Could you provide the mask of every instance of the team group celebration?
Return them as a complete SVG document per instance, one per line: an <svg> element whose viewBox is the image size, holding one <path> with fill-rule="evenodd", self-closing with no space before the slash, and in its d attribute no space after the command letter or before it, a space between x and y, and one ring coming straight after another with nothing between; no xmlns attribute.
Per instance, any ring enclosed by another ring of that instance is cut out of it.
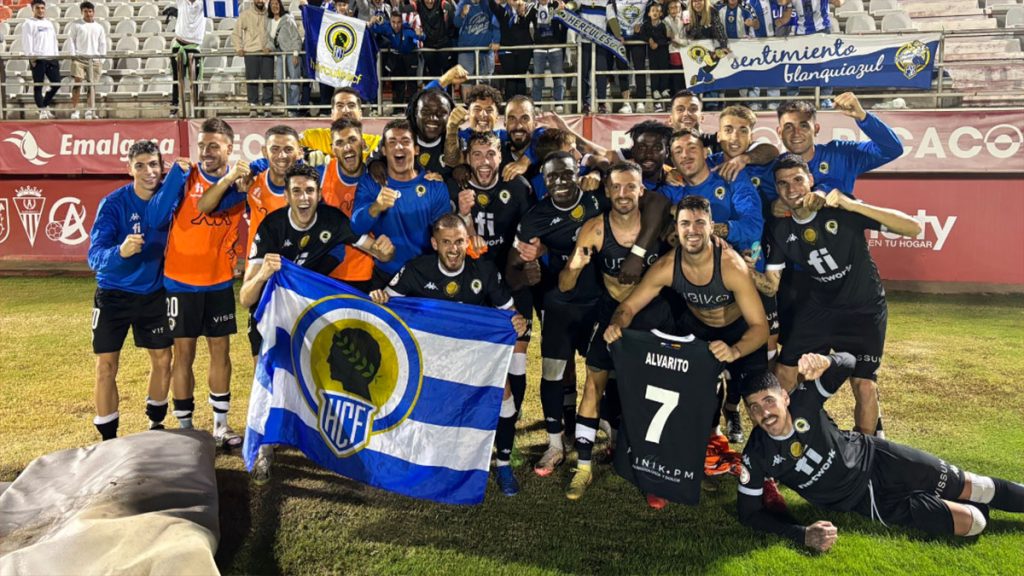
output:
<svg viewBox="0 0 1024 576"><path fill-rule="evenodd" d="M989 524L991 509L1024 514L1024 485L959 466L886 435L884 362L890 307L866 234L914 238L923 233L920 220L891 206L858 198L858 178L903 156L902 138L850 89L823 89L812 98L780 85L701 87L725 75L732 41L825 32L840 0L582 0L479 0L402 2L257 0L243 4L234 38L250 81L243 116L272 116L275 60L260 53L303 49L289 7L332 23L360 20L385 50L380 82L388 82L394 114L377 134L363 118L378 107L360 84L369 78L343 31L319 58L352 59L355 74L317 78L318 103L306 84L285 87L287 117L266 121L261 159L242 158L231 114L207 115L186 158L167 157L156 141L136 140L126 154L130 182L108 194L97 209L88 244L88 264L97 278L91 318L97 440L109 441L145 431L120 424L122 412L144 410L151 430L192 429L194 413L211 410L215 446L243 456L254 489L272 489L276 458L288 448L343 476L386 490L445 503L479 504L488 485L499 495L523 498L525 474L553 483L581 506L601 506L591 486L602 475L618 475L638 487L637 507L699 506L704 481L735 483L737 522L818 552L833 548L842 529L823 519L806 525L791 516L779 487L786 486L822 512L854 512L882 525L907 527L938 535L977 537ZM578 104L568 93L562 49L502 50L509 47L565 43L567 32L587 39L577 56L579 113L668 113L668 121L637 115L624 146L601 146L561 115ZM121 405L118 376L128 332L150 361L146 405ZM230 352L247 345L255 377L245 430L229 426L238 376ZM854 401L851 430L838 426L828 400L847 385ZM516 443L534 423L546 433L546 448L524 462ZM192 67L187 13L199 0L179 0L180 62ZM41 57L32 64L41 119L54 117L41 83L51 66ZM862 140L825 140L819 115L830 114ZM291 121L319 105L330 113L301 131ZM299 77L300 62L286 58L283 80ZM696 75L684 71L683 53L702 59ZM780 147L755 136L755 128L776 132ZM530 405L540 407L542 423L520 417ZM76 65L76 82L101 71ZM505 80L491 83L497 52ZM618 86L618 103L607 104L610 80ZM416 49L466 47L457 54ZM100 45L81 31L82 46ZM421 70L431 83L408 80Z"/></svg>

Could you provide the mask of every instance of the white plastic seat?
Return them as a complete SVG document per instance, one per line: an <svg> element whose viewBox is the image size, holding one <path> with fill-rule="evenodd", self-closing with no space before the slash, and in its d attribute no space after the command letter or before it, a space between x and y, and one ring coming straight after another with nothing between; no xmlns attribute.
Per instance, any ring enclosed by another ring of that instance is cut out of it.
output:
<svg viewBox="0 0 1024 576"><path fill-rule="evenodd" d="M149 19L144 21L139 30L139 34L142 36L162 36L163 32L162 27L162 23L157 19Z"/></svg>
<svg viewBox="0 0 1024 576"><path fill-rule="evenodd" d="M137 19L155 19L159 17L160 9L155 3L143 3L140 7L137 15Z"/></svg>
<svg viewBox="0 0 1024 576"><path fill-rule="evenodd" d="M234 29L236 22L236 18L221 18L216 25L216 30L224 30L231 31Z"/></svg>
<svg viewBox="0 0 1024 576"><path fill-rule="evenodd" d="M1024 6L1013 6L1007 10L1005 17L1005 21L1004 28L1017 28L1024 27Z"/></svg>
<svg viewBox="0 0 1024 576"><path fill-rule="evenodd" d="M166 51L167 47L164 38L161 36L151 36L145 40L143 47L143 51L150 53L162 53Z"/></svg>
<svg viewBox="0 0 1024 576"><path fill-rule="evenodd" d="M850 34L872 32L876 31L876 24L873 17L866 13L856 13L850 15L845 24L845 33Z"/></svg>
<svg viewBox="0 0 1024 576"><path fill-rule="evenodd" d="M126 77L122 77L117 85L116 93L119 94L137 95L143 91L143 79L138 76L128 76Z"/></svg>
<svg viewBox="0 0 1024 576"><path fill-rule="evenodd" d="M132 19L134 15L134 11L133 7L129 4L122 4L117 7L114 12L113 17L115 20L119 20L123 19L128 20Z"/></svg>
<svg viewBox="0 0 1024 576"><path fill-rule="evenodd" d="M137 26L134 20L129 19L125 19L118 22L115 28L114 33L118 35L125 36L133 35L137 34Z"/></svg>
<svg viewBox="0 0 1024 576"><path fill-rule="evenodd" d="M914 30L915 26L907 14L903 12L893 12L883 16L880 29L884 32L890 32Z"/></svg>

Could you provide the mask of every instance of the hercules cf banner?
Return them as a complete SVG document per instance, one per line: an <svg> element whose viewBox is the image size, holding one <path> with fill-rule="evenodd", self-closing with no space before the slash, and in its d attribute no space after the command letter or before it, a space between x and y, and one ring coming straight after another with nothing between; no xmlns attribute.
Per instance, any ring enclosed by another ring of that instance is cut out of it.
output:
<svg viewBox="0 0 1024 576"><path fill-rule="evenodd" d="M359 19L339 15L335 12L309 6L302 6L303 22L305 33L305 44L309 75L322 83L335 87L351 86L360 93L364 101L375 102L377 89L376 48L371 34L366 33L367 23Z"/></svg>
<svg viewBox="0 0 1024 576"><path fill-rule="evenodd" d="M352 479L409 496L456 504L477 504L484 499L492 448L507 372L516 336L511 324L511 312L469 305L415 298L393 298L386 307L375 304L360 293L338 282L286 262L267 284L255 318L264 339L252 386L244 451L245 463L251 470L260 444L286 444L300 449L315 463Z"/></svg>
<svg viewBox="0 0 1024 576"><path fill-rule="evenodd" d="M875 87L927 89L931 86L933 65L941 35L937 34L852 36L821 34L768 39L748 39L730 44L728 53L715 49L709 40L692 43L684 52L683 63L688 86L695 92L753 87L785 87L808 86Z"/></svg>
<svg viewBox="0 0 1024 576"><path fill-rule="evenodd" d="M604 30L574 13L563 9L554 12L554 17L581 36L585 41L592 42L607 50L624 64L630 66L626 53L625 46L609 32Z"/></svg>

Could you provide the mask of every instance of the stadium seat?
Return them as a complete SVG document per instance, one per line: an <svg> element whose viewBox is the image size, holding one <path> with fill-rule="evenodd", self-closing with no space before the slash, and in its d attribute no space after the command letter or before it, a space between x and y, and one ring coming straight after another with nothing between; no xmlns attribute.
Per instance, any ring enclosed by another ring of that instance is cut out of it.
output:
<svg viewBox="0 0 1024 576"><path fill-rule="evenodd" d="M201 53L210 53L218 51L220 47L219 37L213 34L208 34L204 36L204 38L201 47Z"/></svg>
<svg viewBox="0 0 1024 576"><path fill-rule="evenodd" d="M64 13L63 17L66 19L76 19L81 17L81 12L79 4L73 4L68 7Z"/></svg>
<svg viewBox="0 0 1024 576"><path fill-rule="evenodd" d="M0 38L5 38L8 36L9 26L8 21L0 21ZM7 8L5 7L0 7L1 8Z"/></svg>
<svg viewBox="0 0 1024 576"><path fill-rule="evenodd" d="M60 17L60 11L56 4L47 4L45 14L47 18L52 19L56 19Z"/></svg>
<svg viewBox="0 0 1024 576"><path fill-rule="evenodd" d="M13 98L25 93L26 89L25 87L26 83L25 79L19 76L12 76L7 77L5 87L7 96Z"/></svg>
<svg viewBox="0 0 1024 576"><path fill-rule="evenodd" d="M1008 9L1005 16L1004 27L1007 28L1020 28L1024 27L1024 6L1015 6Z"/></svg>
<svg viewBox="0 0 1024 576"><path fill-rule="evenodd" d="M95 19L106 19L110 16L108 7L106 5L94 3L95 7Z"/></svg>
<svg viewBox="0 0 1024 576"><path fill-rule="evenodd" d="M9 47L9 54L18 54L22 53L22 37L18 34L13 36L14 38Z"/></svg>
<svg viewBox="0 0 1024 576"><path fill-rule="evenodd" d="M163 32L162 27L162 23L157 19L146 19L140 28L139 33L142 36L156 35L162 37Z"/></svg>
<svg viewBox="0 0 1024 576"><path fill-rule="evenodd" d="M156 53L162 53L166 51L167 47L164 38L161 36L151 36L145 40L142 50L151 54Z"/></svg>
<svg viewBox="0 0 1024 576"><path fill-rule="evenodd" d="M843 5L835 9L836 16L843 18L858 13L865 12L864 5L862 0L847 0Z"/></svg>
<svg viewBox="0 0 1024 576"><path fill-rule="evenodd" d="M105 74L100 77L98 86L97 87L97 94L101 96L105 96L110 93L114 90L114 84L112 78L108 75Z"/></svg>
<svg viewBox="0 0 1024 576"><path fill-rule="evenodd" d="M164 22L164 32L168 34L173 34L175 29L176 23L176 18L172 18L166 19L166 22Z"/></svg>
<svg viewBox="0 0 1024 576"><path fill-rule="evenodd" d="M216 25L216 30L225 30L230 31L234 29L236 22L235 18L224 18L219 20L219 21Z"/></svg>
<svg viewBox="0 0 1024 576"><path fill-rule="evenodd" d="M173 81L170 75L162 75L151 79L147 82L146 91L149 94L158 94L169 97L173 88Z"/></svg>
<svg viewBox="0 0 1024 576"><path fill-rule="evenodd" d="M893 32L914 30L915 26L907 14L903 12L893 12L883 16L880 29L884 32Z"/></svg>
<svg viewBox="0 0 1024 576"><path fill-rule="evenodd" d="M128 36L137 34L137 27L135 21L130 19L125 19L118 22L114 30L114 34L122 36Z"/></svg>
<svg viewBox="0 0 1024 576"><path fill-rule="evenodd" d="M155 3L145 3L140 6L137 18L140 19L155 19L159 17L160 9Z"/></svg>
<svg viewBox="0 0 1024 576"><path fill-rule="evenodd" d="M901 10L898 0L871 0L870 5L870 13L873 15L879 15L895 11Z"/></svg>
<svg viewBox="0 0 1024 576"><path fill-rule="evenodd" d="M18 10L16 18L24 20L24 19L28 19L32 17L32 12L30 6L24 6Z"/></svg>
<svg viewBox="0 0 1024 576"><path fill-rule="evenodd" d="M133 53L139 51L138 37L133 36L126 36L117 41L115 48L115 52L122 53ZM121 57L116 64L116 69L123 70L138 70L140 66L140 59L137 57Z"/></svg>
<svg viewBox="0 0 1024 576"><path fill-rule="evenodd" d="M148 70L166 71L170 68L169 63L169 58L158 56L151 56L146 59L144 69Z"/></svg>
<svg viewBox="0 0 1024 576"><path fill-rule="evenodd" d="M129 76L121 79L119 83L117 84L116 93L122 95L131 95L136 96L143 91L143 79L138 76Z"/></svg>
<svg viewBox="0 0 1024 576"><path fill-rule="evenodd" d="M123 20L121 19L129 20L133 18L134 14L134 10L132 6L128 4L122 4L117 7L114 12L113 17L116 20Z"/></svg>
<svg viewBox="0 0 1024 576"><path fill-rule="evenodd" d="M873 17L866 13L854 13L849 16L845 23L845 33L850 34L872 32L876 32L876 24Z"/></svg>

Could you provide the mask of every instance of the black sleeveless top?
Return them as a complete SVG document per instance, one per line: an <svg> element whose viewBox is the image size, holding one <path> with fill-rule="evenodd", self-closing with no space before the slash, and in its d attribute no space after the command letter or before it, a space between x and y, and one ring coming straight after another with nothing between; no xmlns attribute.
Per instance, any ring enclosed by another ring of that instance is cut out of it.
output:
<svg viewBox="0 0 1024 576"><path fill-rule="evenodd" d="M600 249L601 260L600 269L603 274L613 277L619 277L624 260L630 255L630 248L625 247L618 243L615 237L610 224L610 212L605 212L603 216L604 236L603 243ZM650 267L659 257L661 250L651 250L644 256L644 270Z"/></svg>
<svg viewBox="0 0 1024 576"><path fill-rule="evenodd" d="M690 282L685 276L682 269L682 260L683 248L679 246L676 250L672 283L672 287L683 299L690 306L701 309L714 309L724 307L735 302L734 294L724 286L721 271L721 248L713 245L713 274L711 280L705 285L698 286Z"/></svg>

